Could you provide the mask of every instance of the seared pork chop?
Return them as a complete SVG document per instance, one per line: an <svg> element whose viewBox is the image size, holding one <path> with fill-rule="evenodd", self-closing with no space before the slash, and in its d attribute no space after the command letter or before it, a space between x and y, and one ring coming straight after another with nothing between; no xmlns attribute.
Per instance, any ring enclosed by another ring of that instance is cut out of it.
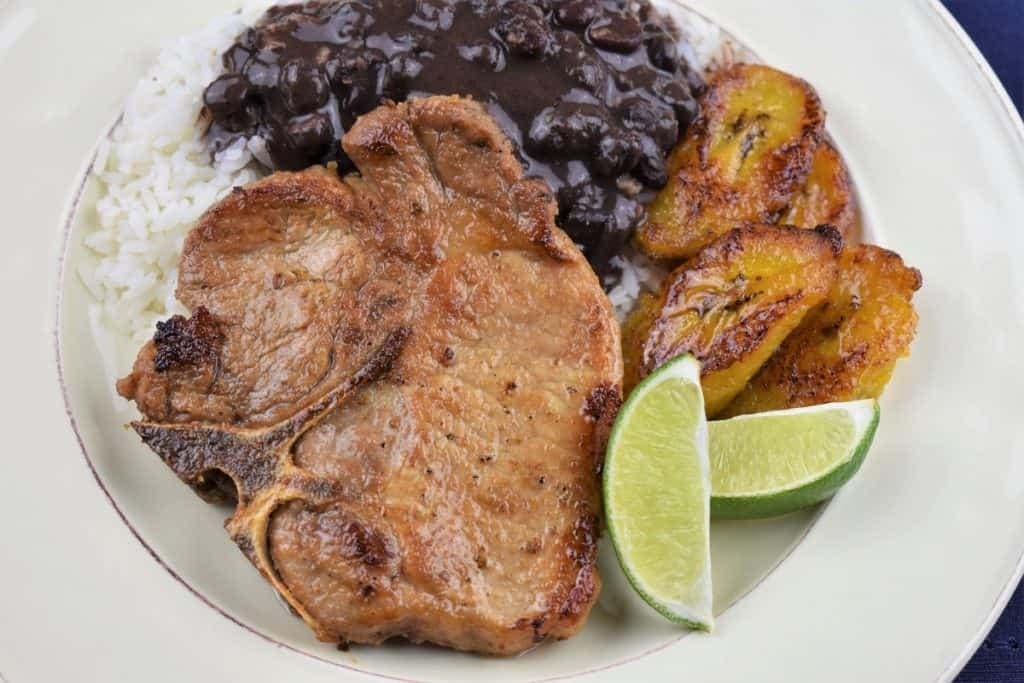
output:
<svg viewBox="0 0 1024 683"><path fill-rule="evenodd" d="M555 203L543 182L525 178L508 142L479 105L465 99L438 97L381 108L361 118L342 142L361 174L343 179L324 169L275 174L226 197L206 213L184 243L177 296L194 314L163 322L118 388L146 417L132 426L181 478L207 499L238 498L226 529L253 563L324 641L378 643L395 636L478 652L512 654L545 639L570 637L582 627L600 588L595 556L600 514L598 474L609 423L618 408L622 370L617 324L598 280L573 242L554 225Z"/></svg>

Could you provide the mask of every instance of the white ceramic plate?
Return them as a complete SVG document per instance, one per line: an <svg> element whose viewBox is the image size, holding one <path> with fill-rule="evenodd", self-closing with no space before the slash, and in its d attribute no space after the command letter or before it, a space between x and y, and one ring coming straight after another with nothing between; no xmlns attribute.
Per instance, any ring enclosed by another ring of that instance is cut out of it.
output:
<svg viewBox="0 0 1024 683"><path fill-rule="evenodd" d="M855 482L819 515L814 511L776 521L715 526L714 551L718 624L714 636L685 636L653 618L619 586L613 564L604 563L607 592L583 635L513 660L485 659L410 645L340 652L317 642L283 609L222 532L223 510L202 505L119 426L131 415L110 393L107 369L84 320L85 294L75 277L57 278L65 246L70 264L84 257L78 241L87 215L71 209L92 149L162 41L193 29L232 4L189 0L151 6L135 2L48 3L12 0L0 3L0 137L4 150L0 189L7 240L0 256L0 296L6 316L0 413L9 446L0 463L4 540L0 576L0 677L9 680L356 680L376 674L415 680L532 680L592 672L589 679L810 680L927 680L952 678L991 625L1019 577L1024 537L1024 432L1018 425L1017 393L1024 378L1022 312L1014 259L1024 252L1024 128L986 65L936 2L837 3L730 0L691 2L770 62L815 83L830 113L830 130L853 167L873 240L892 247L924 272L925 286L916 300L922 320L911 360L902 362L883 403L883 423L870 458ZM65 397L54 357L60 345Z"/></svg>

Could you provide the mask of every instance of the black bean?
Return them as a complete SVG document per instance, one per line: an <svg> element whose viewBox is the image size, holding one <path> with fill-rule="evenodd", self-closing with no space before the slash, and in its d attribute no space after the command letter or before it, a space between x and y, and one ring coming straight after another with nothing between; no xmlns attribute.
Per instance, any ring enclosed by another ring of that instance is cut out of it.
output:
<svg viewBox="0 0 1024 683"><path fill-rule="evenodd" d="M642 31L639 23L634 17L623 14L609 14L591 24L587 32L589 40L598 47L612 51L625 53L635 50L640 44L642 37Z"/></svg>
<svg viewBox="0 0 1024 683"><path fill-rule="evenodd" d="M661 189L667 184L668 180L664 154L655 141L650 136L641 136L641 143L642 153L639 161L633 170L634 175L647 186L657 189Z"/></svg>
<svg viewBox="0 0 1024 683"><path fill-rule="evenodd" d="M657 81L659 73L658 71L647 66L633 66L628 69L614 72L615 79L620 89L624 91L649 89Z"/></svg>
<svg viewBox="0 0 1024 683"><path fill-rule="evenodd" d="M250 61L244 72L245 75L251 85L252 89L259 91L266 91L271 90L277 87L279 78L279 66L275 63L262 61L257 57Z"/></svg>
<svg viewBox="0 0 1024 683"><path fill-rule="evenodd" d="M373 49L363 49L359 50L349 50L341 55L343 70L352 75L362 74L366 75L375 70L380 65L387 62L387 56L381 50Z"/></svg>
<svg viewBox="0 0 1024 683"><path fill-rule="evenodd" d="M292 118L286 125L286 134L295 146L301 148L308 154L315 157L322 152L324 147L329 146L336 136L328 117L323 114L315 113Z"/></svg>
<svg viewBox="0 0 1024 683"><path fill-rule="evenodd" d="M534 57L544 53L551 40L551 32L540 8L522 0L514 0L502 6L496 28L497 34L504 39L510 50L523 56Z"/></svg>
<svg viewBox="0 0 1024 683"><path fill-rule="evenodd" d="M363 35L366 29L374 21L368 12L360 7L360 3L355 2L337 3L324 3L324 5L333 5L333 13L330 20L339 38L346 42Z"/></svg>
<svg viewBox="0 0 1024 683"><path fill-rule="evenodd" d="M528 145L534 150L557 155L588 152L594 149L609 129L609 112L602 106L587 103L563 102L553 107L544 108L535 118L528 133Z"/></svg>
<svg viewBox="0 0 1024 683"><path fill-rule="evenodd" d="M684 70L687 84L688 84L694 97L698 97L702 95L706 89L706 85L698 72L692 69L687 66Z"/></svg>
<svg viewBox="0 0 1024 683"><path fill-rule="evenodd" d="M608 78L608 70L599 60L588 58L574 64L569 68L568 72L573 79L591 93L600 96L604 94Z"/></svg>
<svg viewBox="0 0 1024 683"><path fill-rule="evenodd" d="M584 29L602 14L601 8L595 0L569 0L555 10L555 18L561 25L576 29Z"/></svg>
<svg viewBox="0 0 1024 683"><path fill-rule="evenodd" d="M410 85L423 69L423 64L409 53L399 53L391 57L388 61L386 71L386 81L380 89L381 94L391 99L404 99L408 92Z"/></svg>
<svg viewBox="0 0 1024 683"><path fill-rule="evenodd" d="M253 59L253 51L250 49L241 45L235 45L223 54L222 62L226 72L243 72L250 59Z"/></svg>
<svg viewBox="0 0 1024 683"><path fill-rule="evenodd" d="M575 185L569 185L562 187L558 194L558 198L559 204L568 207L573 207L579 209L596 209L603 206L605 197L604 191L590 183L585 182Z"/></svg>
<svg viewBox="0 0 1024 683"><path fill-rule="evenodd" d="M245 100L249 93L249 81L244 77L237 74L226 74L213 81L206 89L203 97L205 105L214 116L219 117L232 116L243 109Z"/></svg>
<svg viewBox="0 0 1024 683"><path fill-rule="evenodd" d="M579 185L563 187L557 196L560 209L560 216L565 227L574 241L584 246L585 249L596 243L609 219L609 213L605 208L606 192L595 184L585 182Z"/></svg>
<svg viewBox="0 0 1024 683"><path fill-rule="evenodd" d="M591 261L605 263L621 252L629 238L632 227L639 221L643 211L642 206L634 200L608 192L592 183L587 182L577 186L566 188L558 195L563 227L574 241L582 245L587 256Z"/></svg>
<svg viewBox="0 0 1024 683"><path fill-rule="evenodd" d="M292 112L298 114L309 112L322 106L326 103L329 96L329 90L326 78L319 68L296 60L285 64L279 76L279 87L284 104Z"/></svg>
<svg viewBox="0 0 1024 683"><path fill-rule="evenodd" d="M666 108L663 115L651 131L651 136L664 152L668 152L675 146L679 139L680 131L678 121L673 110Z"/></svg>
<svg viewBox="0 0 1024 683"><path fill-rule="evenodd" d="M697 116L699 112L699 105L696 99L691 97L674 103L674 108L676 112L677 120L681 129L687 128Z"/></svg>
<svg viewBox="0 0 1024 683"><path fill-rule="evenodd" d="M651 62L656 68L669 72L674 72L678 65L678 57L675 42L667 33L661 32L645 39L645 44L648 56Z"/></svg>
<svg viewBox="0 0 1024 683"><path fill-rule="evenodd" d="M657 83L654 88L660 99L673 109L681 129L685 129L696 115L698 107L697 102L691 93L690 89L678 80L664 80Z"/></svg>
<svg viewBox="0 0 1024 683"><path fill-rule="evenodd" d="M254 129L259 120L259 111L257 106L248 104L240 110L228 116L221 116L216 119L217 123L225 130L235 133L250 135L254 133Z"/></svg>
<svg viewBox="0 0 1024 683"><path fill-rule="evenodd" d="M559 29L554 31L554 35L562 57L574 62L578 60L593 59L590 51L578 35L571 30L567 29Z"/></svg>
<svg viewBox="0 0 1024 683"><path fill-rule="evenodd" d="M345 52L339 55L337 62L328 61L325 65L325 71L335 91L339 95L340 113L343 120L350 116L353 121L355 116L364 113L376 104L378 97L378 73L387 60L382 51L369 49L357 52Z"/></svg>
<svg viewBox="0 0 1024 683"><path fill-rule="evenodd" d="M378 92L377 73L371 74L360 74L359 78L347 90L341 99L341 107L343 111L342 121L346 127L350 127L357 117L375 107L379 98Z"/></svg>
<svg viewBox="0 0 1024 683"><path fill-rule="evenodd" d="M593 163L598 173L608 177L614 177L628 172L634 168L639 161L641 153L641 143L639 137L635 133L624 131L618 134L605 135L600 141L597 152L594 157Z"/></svg>
<svg viewBox="0 0 1024 683"><path fill-rule="evenodd" d="M272 125L263 131L263 137L266 143L268 151L277 169L294 170L299 170L306 161L302 155L296 149L284 130L284 126L280 125L278 121L274 120Z"/></svg>
<svg viewBox="0 0 1024 683"><path fill-rule="evenodd" d="M340 54L334 54L327 59L324 64L324 72L332 89L339 90L351 85L351 78L352 74L350 70L346 68L346 62Z"/></svg>
<svg viewBox="0 0 1024 683"><path fill-rule="evenodd" d="M679 133L678 124L674 111L666 104L649 100L639 96L634 96L624 101L620 106L620 111L624 124L631 129L645 134L653 138L657 145L662 148L669 148L676 143Z"/></svg>

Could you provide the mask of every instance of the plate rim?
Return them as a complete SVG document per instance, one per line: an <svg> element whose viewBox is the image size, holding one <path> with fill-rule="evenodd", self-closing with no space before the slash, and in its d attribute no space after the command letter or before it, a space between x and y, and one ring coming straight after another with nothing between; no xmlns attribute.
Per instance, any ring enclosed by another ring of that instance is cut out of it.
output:
<svg viewBox="0 0 1024 683"><path fill-rule="evenodd" d="M1018 137L1020 145L1024 148L1024 118L1013 103L1006 88L969 34L940 0L927 0L928 6L955 41L963 48L999 101L1012 129ZM990 608L988 613L976 629L974 635L961 650L936 677L937 681L952 681L970 661L1004 611L1024 576L1024 547L1019 552L1015 568Z"/></svg>
<svg viewBox="0 0 1024 683"><path fill-rule="evenodd" d="M118 123L123 115L119 108L114 121L98 138L87 154L87 159L74 176L77 188L66 201L59 218L60 234L57 252L57 274L55 295L51 301L51 333L58 385L61 395L61 408L69 421L75 440L93 479L121 521L153 560L200 601L237 626L269 643L321 663L378 679L414 683L419 680L372 671L329 659L279 640L240 620L219 606L183 578L146 542L115 500L95 468L81 436L65 380L62 334L64 319L62 310L73 223L100 144ZM970 36L940 0L925 0L924 4L956 43L964 50L990 91L996 96L1010 129L1024 150L1024 119L1013 103L1005 87ZM954 679L972 657L1004 610L1024 575L1024 547L1019 552L1015 566L984 618L959 653L939 672L934 680L947 681ZM530 680L547 681L575 679L627 665L670 646L685 638L685 634L637 654L609 664L572 673ZM791 547L770 572L730 605L730 608L755 589L786 562L828 508L822 508L797 542ZM691 6L688 0L670 0L711 21L707 15ZM724 33L728 30L714 22Z"/></svg>

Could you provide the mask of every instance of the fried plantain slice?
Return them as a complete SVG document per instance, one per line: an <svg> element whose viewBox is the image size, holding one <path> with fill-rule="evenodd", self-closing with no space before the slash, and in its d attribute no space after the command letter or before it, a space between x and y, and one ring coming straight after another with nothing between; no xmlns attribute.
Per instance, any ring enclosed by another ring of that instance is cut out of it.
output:
<svg viewBox="0 0 1024 683"><path fill-rule="evenodd" d="M660 258L688 258L728 229L745 222L771 223L784 210L807 179L814 153L822 139L825 114L813 88L803 80L763 65L737 64L716 74L700 101L701 113L682 142L673 152L668 162L669 182L648 208L648 219L638 232L639 245L650 255Z"/></svg>
<svg viewBox="0 0 1024 683"><path fill-rule="evenodd" d="M795 193L787 208L778 222L782 224L810 228L823 224L835 225L847 243L854 235L858 220L852 182L841 155L829 141L825 140L818 147L813 155L810 172L803 187Z"/></svg>
<svg viewBox="0 0 1024 683"><path fill-rule="evenodd" d="M644 344L662 308L664 299L662 295L645 292L638 301L634 309L623 323L621 333L621 341L623 354L624 372L623 385L626 394L642 379L641 369L643 361Z"/></svg>
<svg viewBox="0 0 1024 683"><path fill-rule="evenodd" d="M726 411L728 416L840 401L879 397L890 378L897 360L907 355L919 318L910 300L923 283L918 269L905 266L901 256L872 244L847 248L840 260L840 274L826 302L805 319Z"/></svg>
<svg viewBox="0 0 1024 683"><path fill-rule="evenodd" d="M843 242L836 228L825 225L810 231L787 226L753 225L734 229L713 242L667 277L658 296L644 301L626 326L624 353L628 377L636 381L674 357L690 351L702 364L702 384L708 416L713 416L727 406L808 312L824 300L836 278Z"/></svg>

